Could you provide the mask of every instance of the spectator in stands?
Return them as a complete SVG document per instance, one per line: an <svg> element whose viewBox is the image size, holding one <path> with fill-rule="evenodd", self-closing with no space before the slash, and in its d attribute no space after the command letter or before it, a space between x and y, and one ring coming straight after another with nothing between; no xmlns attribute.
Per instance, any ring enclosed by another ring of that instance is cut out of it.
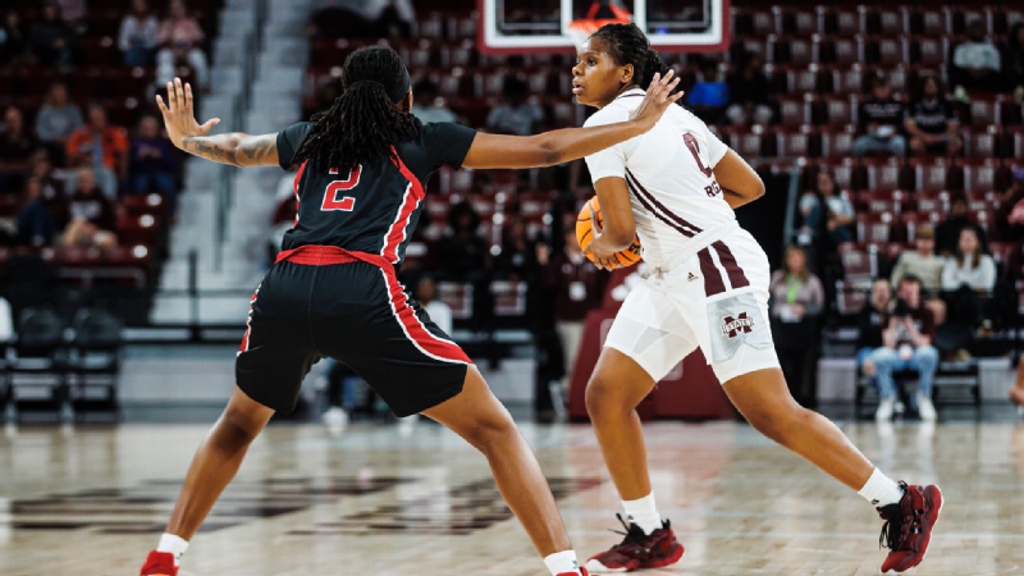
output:
<svg viewBox="0 0 1024 576"><path fill-rule="evenodd" d="M20 210L17 215L18 244L39 247L52 245L57 230L54 220L47 209L45 199L42 194L42 188L40 180L34 177L29 177L25 183L25 188Z"/></svg>
<svg viewBox="0 0 1024 576"><path fill-rule="evenodd" d="M29 169L31 156L37 147L35 140L25 129L23 117L21 110L13 105L5 108L3 129L0 133L0 187L5 183L14 188L19 188L23 183L23 173Z"/></svg>
<svg viewBox="0 0 1024 576"><path fill-rule="evenodd" d="M744 60L738 70L730 75L728 81L728 92L732 102L726 110L726 116L733 125L744 125L752 123L766 125L770 123L773 115L771 104L772 97L770 84L764 72L759 54L747 53Z"/></svg>
<svg viewBox="0 0 1024 576"><path fill-rule="evenodd" d="M416 83L413 88L413 104L411 113L424 123L451 122L456 122L456 115L445 106L439 106L436 102L438 93L436 85L427 78Z"/></svg>
<svg viewBox="0 0 1024 576"><path fill-rule="evenodd" d="M935 154L957 156L964 145L958 133L959 125L953 107L943 96L939 82L935 76L927 75L920 80L918 99L909 106L905 123L905 127L910 137L910 150L913 155Z"/></svg>
<svg viewBox="0 0 1024 576"><path fill-rule="evenodd" d="M898 286L896 302L891 311L883 316L883 345L869 357L875 368L881 401L875 417L881 421L890 419L893 414L897 392L893 372L905 370L917 371L919 375L918 391L911 405L915 405L921 418L926 421L934 421L937 415L931 401L931 393L939 358L938 351L932 344L935 334L935 324L931 311L921 305L920 292L920 280L913 276L908 275L903 278Z"/></svg>
<svg viewBox="0 0 1024 576"><path fill-rule="evenodd" d="M161 40L160 27L159 21L149 9L147 0L133 0L131 12L122 19L118 39L118 46L124 56L124 65L143 67L149 65Z"/></svg>
<svg viewBox="0 0 1024 576"><path fill-rule="evenodd" d="M515 218L505 230L501 252L495 260L494 264L495 272L501 274L506 280L534 282L539 267L537 259L537 244L529 235L526 223L522 218Z"/></svg>
<svg viewBox="0 0 1024 576"><path fill-rule="evenodd" d="M783 268L772 274L769 290L772 300L771 314L779 359L795 399L805 406L816 406L817 386L813 366L816 353L815 347L807 344L814 341L819 328L817 321L823 310L824 300L823 286L817 276L809 271L805 252L800 247L792 246L786 250Z"/></svg>
<svg viewBox="0 0 1024 576"><path fill-rule="evenodd" d="M74 132L67 142L67 154L70 165L75 167L88 166L102 173L99 178L105 192L112 197L116 196L118 182L126 182L128 175L130 143L126 129L108 124L106 111L100 104L93 104L88 107L88 123Z"/></svg>
<svg viewBox="0 0 1024 576"><path fill-rule="evenodd" d="M12 9L6 12L3 24L0 28L0 65L17 65L27 63L31 56L28 51L29 44L28 38L18 12Z"/></svg>
<svg viewBox="0 0 1024 576"><path fill-rule="evenodd" d="M551 312L554 316L556 330L561 344L564 367L560 381L551 389L551 397L556 406L561 406L562 399L567 397L571 374L583 335L585 319L588 312L601 306L609 277L608 273L599 269L587 260L579 246L574 230L566 228L562 252L549 256L546 244L538 246L537 258L541 267L541 285L547 291L552 302Z"/></svg>
<svg viewBox="0 0 1024 576"><path fill-rule="evenodd" d="M57 66L64 69L70 66L77 41L77 37L74 31L63 19L60 6L54 2L47 2L43 8L43 19L32 26L29 35L30 49L43 66Z"/></svg>
<svg viewBox="0 0 1024 576"><path fill-rule="evenodd" d="M35 122L35 132L41 143L45 145L55 163L60 166L66 165L66 142L73 132L83 126L83 120L78 106L69 100L66 84L59 82L52 85L47 99L37 114Z"/></svg>
<svg viewBox="0 0 1024 576"><path fill-rule="evenodd" d="M62 241L63 245L84 247L93 246L103 247L116 245L116 237L113 232L116 225L116 212L110 200L105 197L96 182L93 171L87 167L77 170L76 189L69 202L69 209L71 220L63 234Z"/></svg>
<svg viewBox="0 0 1024 576"><path fill-rule="evenodd" d="M33 155L31 160L32 166L30 172L32 177L36 178L40 183L42 197L45 205L58 230L62 230L66 226L70 219L67 194L65 194L65 185L64 181L56 177L48 154L45 149L39 149Z"/></svg>
<svg viewBox="0 0 1024 576"><path fill-rule="evenodd" d="M861 104L858 116L860 136L853 142L853 155L860 157L874 153L881 153L899 157L905 156L906 142L901 130L904 118L904 104L893 95L888 79L880 75L872 77L870 93Z"/></svg>
<svg viewBox="0 0 1024 576"><path fill-rule="evenodd" d="M994 218L997 237L1002 242L1018 242L1024 238L1024 166L1013 169L1012 176L1013 182L1002 198Z"/></svg>
<svg viewBox="0 0 1024 576"><path fill-rule="evenodd" d="M961 193L953 196L950 200L950 210L946 220L940 223L936 229L936 254L948 258L953 256L956 252L960 243L962 230L966 228L973 229L981 243L982 252L988 253L988 240L985 230L975 222L970 219L970 213L968 201L965 195Z"/></svg>
<svg viewBox="0 0 1024 576"><path fill-rule="evenodd" d="M1015 99L1019 102L1024 100L1024 22L1017 22L1012 28L1008 36L1007 47L1007 63L1005 69L1006 86L1009 91L1013 93Z"/></svg>
<svg viewBox="0 0 1024 576"><path fill-rule="evenodd" d="M891 285L886 278L875 278L872 282L870 299L860 311L857 322L858 331L856 363L863 373L874 381L877 374L874 363L871 359L871 355L878 349L883 346L883 328L882 317L892 312L893 305Z"/></svg>
<svg viewBox="0 0 1024 576"><path fill-rule="evenodd" d="M990 296L995 287L996 279L996 268L993 258L985 253L974 229L967 227L962 229L957 250L952 258L947 259L942 275L942 288L946 295L950 322L971 327L977 326L984 313L985 300Z"/></svg>
<svg viewBox="0 0 1024 576"><path fill-rule="evenodd" d="M999 91L1002 87L1001 76L1001 56L998 49L987 36L986 24L980 19L974 19L967 24L968 41L961 44L954 50L952 69L952 76L957 92L961 93L965 90L979 90L993 92Z"/></svg>
<svg viewBox="0 0 1024 576"><path fill-rule="evenodd" d="M209 92L209 74L207 58L201 47L206 37L198 22L187 14L187 9L183 0L171 0L169 8L169 16L161 25L158 42L164 46L157 54L156 84L161 87L175 78L175 69L177 61L186 61L194 70L197 83L203 92Z"/></svg>
<svg viewBox="0 0 1024 576"><path fill-rule="evenodd" d="M176 194L175 177L178 159L176 150L168 139L161 134L160 125L155 117L147 115L140 120L136 138L131 142L130 169L133 181L133 191L138 192L158 191L164 199L169 213L173 214L174 202Z"/></svg>
<svg viewBox="0 0 1024 576"><path fill-rule="evenodd" d="M439 240L437 245L438 257L441 267L448 278L457 281L466 281L488 268L489 255L486 242L477 233L480 223L480 218L469 203L463 202L452 206L448 214L448 221L452 232Z"/></svg>
<svg viewBox="0 0 1024 576"><path fill-rule="evenodd" d="M817 189L812 192L806 192L801 198L799 207L803 218L803 232L814 238L827 237L831 243L829 249L833 250L841 244L853 241L853 235L850 228L855 219L855 211L851 202L836 190L834 179L827 170L820 170L817 175Z"/></svg>
<svg viewBox="0 0 1024 576"><path fill-rule="evenodd" d="M941 298L943 269L945 265L944 259L935 255L935 232L933 227L926 224L917 230L915 238L915 251L904 251L898 258L891 276L892 285L898 285L905 276L912 276L917 278L921 281L923 297L926 305L933 313L936 325L944 325L945 317L945 303Z"/></svg>
<svg viewBox="0 0 1024 576"><path fill-rule="evenodd" d="M539 131L544 118L544 113L542 109L528 100L528 86L525 81L517 77L511 76L505 79L502 92L503 102L492 109L487 118L487 126L489 130L496 133L518 135L522 136L535 134Z"/></svg>
<svg viewBox="0 0 1024 576"><path fill-rule="evenodd" d="M719 78L718 64L713 60L705 59L701 66L701 75L686 96L686 103L701 120L708 124L716 124L730 102L730 93L729 86Z"/></svg>

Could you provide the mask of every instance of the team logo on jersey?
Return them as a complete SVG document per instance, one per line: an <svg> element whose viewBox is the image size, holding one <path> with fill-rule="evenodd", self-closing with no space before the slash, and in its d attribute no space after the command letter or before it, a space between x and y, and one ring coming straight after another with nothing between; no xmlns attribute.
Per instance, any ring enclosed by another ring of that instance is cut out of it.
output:
<svg viewBox="0 0 1024 576"><path fill-rule="evenodd" d="M747 312L740 312L737 317L730 316L726 316L722 325L722 333L730 338L734 338L741 333L751 333L754 322L753 319L748 317Z"/></svg>

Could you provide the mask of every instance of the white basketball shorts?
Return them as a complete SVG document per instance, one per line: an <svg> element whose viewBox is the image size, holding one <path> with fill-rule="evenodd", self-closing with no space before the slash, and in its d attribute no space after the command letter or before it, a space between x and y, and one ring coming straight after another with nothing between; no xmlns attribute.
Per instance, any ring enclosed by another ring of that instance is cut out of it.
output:
<svg viewBox="0 0 1024 576"><path fill-rule="evenodd" d="M757 242L747 231L738 228L734 232L710 245L668 271L648 270L641 281L628 294L607 335L604 345L622 352L638 363L656 381L660 381L681 361L699 347L721 383L754 371L780 367L771 335L768 310L770 269L766 255Z"/></svg>

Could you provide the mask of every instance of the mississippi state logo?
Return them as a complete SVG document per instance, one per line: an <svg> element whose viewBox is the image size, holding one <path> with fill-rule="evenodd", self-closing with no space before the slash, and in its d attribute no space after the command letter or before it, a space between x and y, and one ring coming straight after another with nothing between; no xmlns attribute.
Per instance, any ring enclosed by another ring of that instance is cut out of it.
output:
<svg viewBox="0 0 1024 576"><path fill-rule="evenodd" d="M730 316L725 316L723 324L721 328L723 334L730 338L734 338L741 332L746 333L750 333L754 324L753 319L748 317L746 312L741 312L737 318Z"/></svg>

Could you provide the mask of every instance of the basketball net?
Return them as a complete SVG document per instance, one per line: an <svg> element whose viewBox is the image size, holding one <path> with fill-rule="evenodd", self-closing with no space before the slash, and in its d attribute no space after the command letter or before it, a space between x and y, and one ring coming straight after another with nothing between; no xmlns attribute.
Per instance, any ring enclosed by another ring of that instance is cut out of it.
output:
<svg viewBox="0 0 1024 576"><path fill-rule="evenodd" d="M582 46L583 42L603 26L610 24L628 24L633 21L629 11L618 6L613 2L608 2L604 7L600 1L595 1L589 11L587 17L573 21L562 33L570 38L576 47ZM602 17L597 17L600 11Z"/></svg>

